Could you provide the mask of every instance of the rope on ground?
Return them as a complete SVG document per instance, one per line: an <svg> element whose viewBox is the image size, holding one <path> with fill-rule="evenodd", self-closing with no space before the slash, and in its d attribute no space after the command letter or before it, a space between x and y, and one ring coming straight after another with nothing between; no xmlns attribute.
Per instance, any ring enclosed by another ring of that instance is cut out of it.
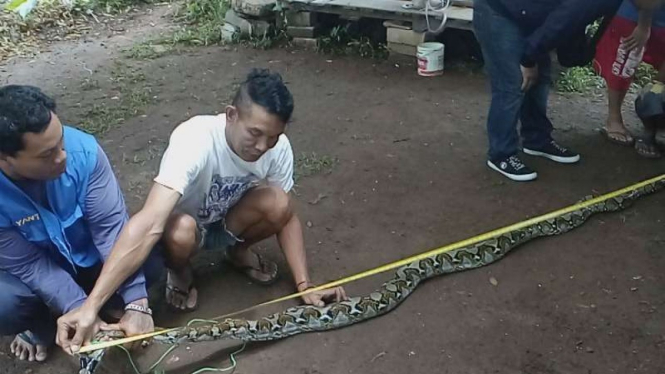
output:
<svg viewBox="0 0 665 374"><path fill-rule="evenodd" d="M237 367L237 361L235 356L240 353L243 352L246 346L246 342L245 341L240 349L231 353L229 357L231 362L231 366L225 368L203 367L191 373L192 374L198 374L206 372L225 372L233 370ZM178 348L178 345L173 345L160 356L157 361L153 363L145 373L152 373L174 350ZM134 360L130 352L123 345L117 345L116 347L125 352L135 374L143 374L139 369ZM215 322L215 321L200 319L192 319L185 325L189 326L194 323L206 323Z"/></svg>

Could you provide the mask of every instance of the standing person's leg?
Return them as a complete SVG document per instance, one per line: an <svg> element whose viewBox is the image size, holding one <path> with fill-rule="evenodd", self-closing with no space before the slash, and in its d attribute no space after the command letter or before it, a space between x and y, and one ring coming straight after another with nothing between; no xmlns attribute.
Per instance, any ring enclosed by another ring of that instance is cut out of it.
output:
<svg viewBox="0 0 665 374"><path fill-rule="evenodd" d="M539 75L537 83L528 91L526 92L520 116L521 128L521 134L523 141L523 147L535 149L544 147L552 141L551 134L553 130L553 126L547 115L547 107L549 94L549 90L551 85L551 60L548 54L539 58L537 62Z"/></svg>
<svg viewBox="0 0 665 374"><path fill-rule="evenodd" d="M489 141L488 166L513 180L523 181L536 179L537 174L525 166L517 156L519 148L519 138L517 130L517 125L523 103L524 93L521 89L523 79L520 64L526 42L521 30L514 22L497 13L491 8L486 0L476 0L474 4L474 30L482 51L486 70L490 77L491 91L491 101L487 123L487 128Z"/></svg>
<svg viewBox="0 0 665 374"><path fill-rule="evenodd" d="M10 347L11 352L21 360L38 361L44 361L47 357L47 348L55 342L55 321L48 308L37 295L32 292L28 287L17 278L5 272L0 271L0 312L0 336L16 335Z"/></svg>
<svg viewBox="0 0 665 374"><path fill-rule="evenodd" d="M520 118L524 153L535 156L541 156L560 163L574 163L580 160L580 156L576 153L560 145L554 141L551 135L553 130L553 126L547 115L547 109L549 93L552 79L551 72L551 60L548 53L538 57L537 61L539 72L538 80L534 86L526 92Z"/></svg>
<svg viewBox="0 0 665 374"><path fill-rule="evenodd" d="M634 142L634 138L626 128L622 116L622 106L637 68L642 58L643 51L627 51L622 41L632 33L637 24L630 20L616 16L611 22L598 43L593 65L597 73L603 77L607 84L608 107L608 114L605 126L602 130L608 140L617 144L631 146Z"/></svg>
<svg viewBox="0 0 665 374"><path fill-rule="evenodd" d="M621 145L630 145L634 142L634 138L626 128L624 122L622 114L622 107L626 95L628 91L627 89L613 89L608 87L607 93L608 99L608 116L604 130L603 130L609 140Z"/></svg>

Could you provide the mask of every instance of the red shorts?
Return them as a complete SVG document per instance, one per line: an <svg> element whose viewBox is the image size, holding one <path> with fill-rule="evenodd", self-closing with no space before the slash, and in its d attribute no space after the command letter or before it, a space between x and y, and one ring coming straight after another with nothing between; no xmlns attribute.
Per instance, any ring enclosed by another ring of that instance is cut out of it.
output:
<svg viewBox="0 0 665 374"><path fill-rule="evenodd" d="M659 69L665 61L665 28L652 28L650 37L643 51L635 51L627 52L623 46L622 41L631 35L637 24L630 20L617 15L610 23L604 34L599 41L597 46L593 65L596 72L604 78L608 87L614 90L625 91L629 89L638 66L643 61Z"/></svg>

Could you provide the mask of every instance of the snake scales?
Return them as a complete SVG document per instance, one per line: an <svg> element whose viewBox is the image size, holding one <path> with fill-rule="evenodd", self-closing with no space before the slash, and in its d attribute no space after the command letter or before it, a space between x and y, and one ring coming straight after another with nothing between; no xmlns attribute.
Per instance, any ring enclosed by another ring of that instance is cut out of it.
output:
<svg viewBox="0 0 665 374"><path fill-rule="evenodd" d="M426 258L396 269L393 278L386 282L377 290L365 296L352 298L348 301L333 303L321 308L308 305L289 308L283 311L256 320L238 319L228 319L221 321L213 321L201 325L184 327L153 338L156 342L166 344L176 344L188 341L197 342L224 339L237 339L245 341L263 341L280 339L305 332L330 330L348 326L386 313L394 309L410 295L421 282L436 276L485 266L502 258L511 250L522 244L536 238L562 234L582 225L591 216L596 213L620 211L637 199L657 191L665 187L665 179L661 179L626 193L579 209L572 212L513 231L476 244ZM104 354L104 350L98 350L81 357L82 368L80 374L92 373Z"/></svg>

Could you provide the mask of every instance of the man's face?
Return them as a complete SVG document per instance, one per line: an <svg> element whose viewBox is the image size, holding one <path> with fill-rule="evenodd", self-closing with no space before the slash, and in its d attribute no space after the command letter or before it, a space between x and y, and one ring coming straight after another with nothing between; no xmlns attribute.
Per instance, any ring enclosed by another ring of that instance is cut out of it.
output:
<svg viewBox="0 0 665 374"><path fill-rule="evenodd" d="M231 106L227 107L226 113L227 121L227 129L226 133L227 141L234 152L243 160L249 162L256 162L263 154L276 145L280 135L284 133L285 125L278 116L269 113L262 107L252 103L250 107L241 109Z"/></svg>
<svg viewBox="0 0 665 374"><path fill-rule="evenodd" d="M25 133L22 139L24 148L13 156L4 155L0 154L0 166L4 172L13 178L45 181L54 179L60 176L66 169L66 160L67 156L64 150L63 127L55 113L51 113L51 120L47 128L42 133Z"/></svg>

